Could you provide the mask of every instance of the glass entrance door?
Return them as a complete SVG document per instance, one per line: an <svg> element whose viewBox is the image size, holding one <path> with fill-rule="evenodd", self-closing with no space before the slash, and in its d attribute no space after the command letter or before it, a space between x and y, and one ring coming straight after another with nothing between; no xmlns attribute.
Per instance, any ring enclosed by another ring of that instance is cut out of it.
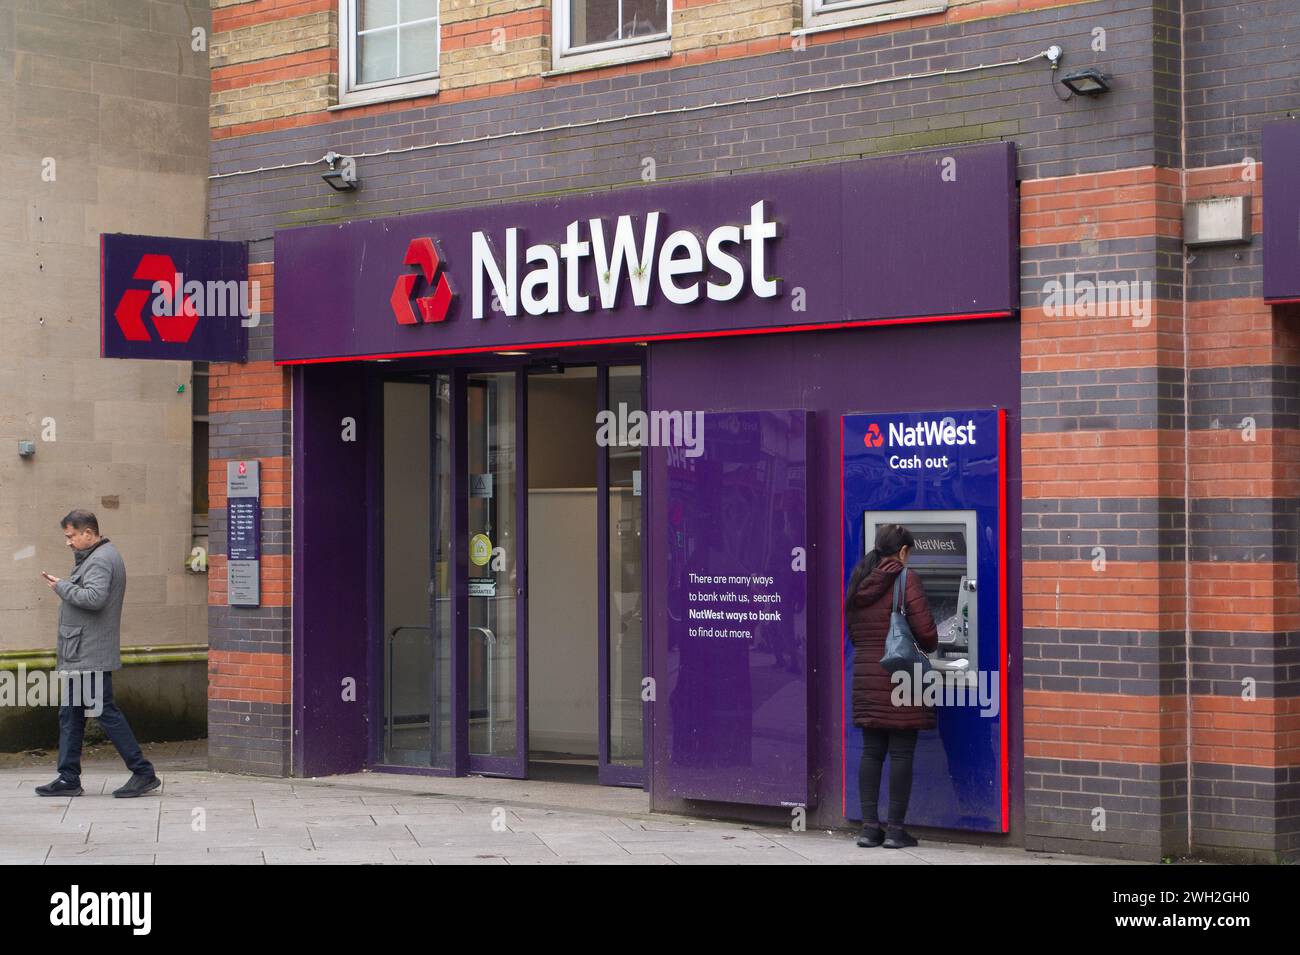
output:
<svg viewBox="0 0 1300 955"><path fill-rule="evenodd" d="M600 578L602 631L599 644L600 690L600 782L609 785L644 786L645 719L646 705L643 689L645 665L643 570L644 458L640 445L613 443L600 449L599 492L602 504L598 528L598 547L602 554ZM615 365L601 369L602 407L622 422L643 410L642 368L638 365Z"/></svg>
<svg viewBox="0 0 1300 955"><path fill-rule="evenodd" d="M455 775L474 773L525 778L529 755L528 557L529 553L528 398L525 370L391 373L382 384L382 539L375 587L382 600L381 738L375 748L379 764L425 767ZM548 740L598 737L598 781L611 785L643 786L647 728L643 501L643 449L637 444L603 442L586 429L594 405L624 421L643 410L643 374L639 364L601 365L574 376L595 381L581 413L562 413L564 389L534 403L537 485L531 493L547 499L532 550L544 591L536 610L539 647L538 685L536 731ZM574 552L586 554L582 587L556 588L550 583L575 567ZM571 487L576 457L596 469L596 486ZM556 693L554 671L583 674ZM579 591L586 595L581 608L564 596Z"/></svg>
<svg viewBox="0 0 1300 955"><path fill-rule="evenodd" d="M527 762L527 654L525 502L520 490L524 485L523 428L525 396L519 371L472 373L465 376L465 450L461 480L466 517L468 558L463 583L466 602L462 632L468 672L467 709L469 769L473 772L524 778Z"/></svg>

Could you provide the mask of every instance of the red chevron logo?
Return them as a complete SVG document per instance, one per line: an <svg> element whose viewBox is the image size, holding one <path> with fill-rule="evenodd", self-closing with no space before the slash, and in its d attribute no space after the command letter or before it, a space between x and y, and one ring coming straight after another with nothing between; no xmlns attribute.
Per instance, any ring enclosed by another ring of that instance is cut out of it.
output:
<svg viewBox="0 0 1300 955"><path fill-rule="evenodd" d="M389 301L398 323L406 325L441 322L445 320L455 296L447 276L445 267L431 238L418 236L409 243L403 264L419 266L421 274L415 273L399 274ZM419 309L419 320L412 306L413 296L422 277L426 288L431 288L433 292L413 298Z"/></svg>
<svg viewBox="0 0 1300 955"><path fill-rule="evenodd" d="M114 318L127 341L148 341L152 340L143 318L145 307L153 293L152 286L149 290L127 289L114 310ZM177 314L164 316L152 315L153 323L162 341L168 343L184 343L190 340L199 318L199 308L189 296L185 296ZM133 274L133 278L162 284L162 294L174 301L178 290L174 287L179 273L170 256L163 254L144 254Z"/></svg>

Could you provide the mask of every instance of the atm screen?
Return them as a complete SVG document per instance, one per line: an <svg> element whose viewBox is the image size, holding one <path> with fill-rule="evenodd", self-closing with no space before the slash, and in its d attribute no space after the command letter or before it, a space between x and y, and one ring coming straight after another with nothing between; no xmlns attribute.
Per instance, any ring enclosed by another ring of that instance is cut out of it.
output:
<svg viewBox="0 0 1300 955"><path fill-rule="evenodd" d="M908 561L908 569L921 579L938 632L939 647L932 657L938 660L956 661L965 657L974 667L974 638L977 631L973 596L975 562L969 536L973 531L973 515L968 512L873 512L866 515L865 541L874 542L879 527L889 523L901 523L912 533L915 543Z"/></svg>
<svg viewBox="0 0 1300 955"><path fill-rule="evenodd" d="M923 525L910 527L916 542L908 566L920 576L939 635L941 655L966 655L969 642L962 628L960 597L961 582L967 571L967 549L964 527Z"/></svg>

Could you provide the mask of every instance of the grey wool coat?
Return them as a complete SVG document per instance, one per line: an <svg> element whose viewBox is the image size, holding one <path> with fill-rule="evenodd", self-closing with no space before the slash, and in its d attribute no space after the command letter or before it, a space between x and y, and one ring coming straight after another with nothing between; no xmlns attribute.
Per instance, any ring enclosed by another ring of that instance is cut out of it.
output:
<svg viewBox="0 0 1300 955"><path fill-rule="evenodd" d="M58 624L57 669L77 671L109 671L120 669L121 618L126 586L125 561L108 538L104 538L78 562L69 576L59 581L53 589L62 600Z"/></svg>

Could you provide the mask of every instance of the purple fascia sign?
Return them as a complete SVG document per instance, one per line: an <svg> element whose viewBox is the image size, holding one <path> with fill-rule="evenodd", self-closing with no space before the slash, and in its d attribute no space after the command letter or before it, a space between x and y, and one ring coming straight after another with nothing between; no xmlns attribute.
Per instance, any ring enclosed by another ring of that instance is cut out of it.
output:
<svg viewBox="0 0 1300 955"><path fill-rule="evenodd" d="M277 283L275 360L284 364L401 357L853 327L891 322L1010 316L1017 306L1017 242L1014 145L1000 143L671 183L640 185L605 192L277 231L275 241Z"/></svg>
<svg viewBox="0 0 1300 955"><path fill-rule="evenodd" d="M244 362L247 357L248 328L256 326L260 317L260 283L249 281L247 245L239 242L103 233L101 237L101 357L114 358L223 362Z"/></svg>
<svg viewBox="0 0 1300 955"><path fill-rule="evenodd" d="M1300 121L1291 120L1265 124L1262 134L1262 156L1265 172L1263 196L1264 205L1263 226L1264 252L1264 299L1271 303L1300 302Z"/></svg>

